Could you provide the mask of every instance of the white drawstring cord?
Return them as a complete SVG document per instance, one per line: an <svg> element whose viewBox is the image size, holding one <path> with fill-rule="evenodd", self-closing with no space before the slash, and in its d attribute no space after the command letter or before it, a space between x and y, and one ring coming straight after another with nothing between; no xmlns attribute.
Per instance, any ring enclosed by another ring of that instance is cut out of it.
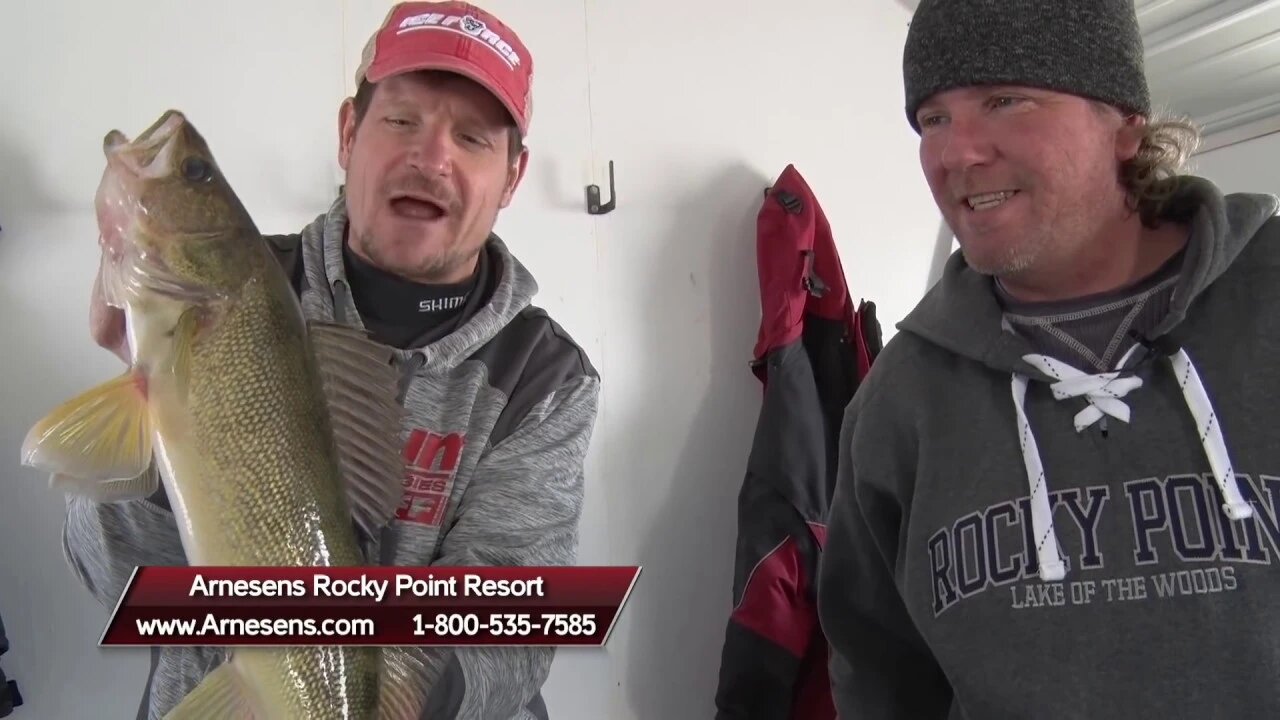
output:
<svg viewBox="0 0 1280 720"><path fill-rule="evenodd" d="M1056 400L1078 397L1087 398L1088 406L1074 417L1075 428L1078 433L1107 415L1128 423L1131 410L1122 398L1142 385L1141 378L1119 371L1091 375L1044 355L1030 354L1023 357L1025 361L1056 380L1049 385ZM1180 349L1169 358L1187 405L1197 424L1201 443L1224 499L1223 511L1229 519L1236 520L1251 517L1254 511L1240 492L1219 423L1197 371L1184 350ZM1033 531L1037 541L1036 549L1040 576L1044 581L1059 581L1065 576L1065 565L1061 557L1050 505L1044 468L1033 433L1025 413L1025 397L1029 377L1015 372L1012 376L1012 392L1019 425L1019 438L1029 485ZM1135 345L1118 364L1122 368L1139 345Z"/></svg>
<svg viewBox="0 0 1280 720"><path fill-rule="evenodd" d="M1033 530L1037 543L1036 548L1040 578L1046 582L1062 580L1065 575L1065 566L1059 553L1059 546L1054 528L1042 461L1032 432L1024 411L1024 402L1028 377L1014 373L1012 387L1015 407L1019 424L1019 437L1031 494L1030 498Z"/></svg>
<svg viewBox="0 0 1280 720"><path fill-rule="evenodd" d="M1252 517L1253 513L1252 507L1242 498L1219 423L1197 371L1184 350L1180 349L1170 359L1173 368L1189 409L1196 421L1201 441L1218 486L1224 498L1223 511L1229 519L1236 520Z"/></svg>

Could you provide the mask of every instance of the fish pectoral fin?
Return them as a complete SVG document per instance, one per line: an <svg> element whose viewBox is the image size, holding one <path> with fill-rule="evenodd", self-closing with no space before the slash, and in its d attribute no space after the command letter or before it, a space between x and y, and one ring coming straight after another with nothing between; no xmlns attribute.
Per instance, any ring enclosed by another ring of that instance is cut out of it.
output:
<svg viewBox="0 0 1280 720"><path fill-rule="evenodd" d="M184 699L164 716L164 720L256 720L248 699L248 692L231 662L224 662L203 679Z"/></svg>
<svg viewBox="0 0 1280 720"><path fill-rule="evenodd" d="M172 352L169 370L175 379L178 390L184 397L187 391L192 350L204 325L207 310L201 305L193 305L184 310L170 333L172 340Z"/></svg>
<svg viewBox="0 0 1280 720"><path fill-rule="evenodd" d="M191 346L194 342L199 328L201 313L201 306L192 306L183 311L170 333L173 344L172 357L170 369L177 376L184 376L188 369L191 355Z"/></svg>
<svg viewBox="0 0 1280 720"><path fill-rule="evenodd" d="M152 460L152 428L145 390L145 381L140 372L131 371L59 405L30 429L22 445L22 464L63 476L85 480L112 480L136 478L146 471Z"/></svg>
<svg viewBox="0 0 1280 720"><path fill-rule="evenodd" d="M428 690L436 683L438 671L427 664L425 656L428 648L413 646L384 646L382 650L382 659L380 670L378 704L374 717L378 720L408 720L420 718L425 707Z"/></svg>
<svg viewBox="0 0 1280 720"><path fill-rule="evenodd" d="M108 503L149 497L160 488L159 475L154 465L135 477L103 480L79 478L57 473L50 475L49 486L54 490L85 497L96 502Z"/></svg>
<svg viewBox="0 0 1280 720"><path fill-rule="evenodd" d="M372 341L362 330L320 321L309 321L309 333L322 380L348 501L354 520L364 534L372 538L390 521L401 499L403 466L399 442L404 410L398 399L399 376L394 364L394 349Z"/></svg>

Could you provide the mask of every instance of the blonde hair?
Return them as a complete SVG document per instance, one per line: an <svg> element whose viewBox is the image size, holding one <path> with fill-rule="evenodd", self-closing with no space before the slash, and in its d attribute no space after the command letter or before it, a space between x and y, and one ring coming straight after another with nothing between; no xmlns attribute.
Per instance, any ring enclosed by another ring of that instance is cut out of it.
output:
<svg viewBox="0 0 1280 720"><path fill-rule="evenodd" d="M1143 134L1137 154L1120 166L1120 181L1128 195L1129 208L1139 213L1144 225L1154 228L1168 201L1175 194L1179 183L1175 181L1182 175L1188 160L1199 146L1201 139L1201 129L1187 117L1153 117L1143 126Z"/></svg>

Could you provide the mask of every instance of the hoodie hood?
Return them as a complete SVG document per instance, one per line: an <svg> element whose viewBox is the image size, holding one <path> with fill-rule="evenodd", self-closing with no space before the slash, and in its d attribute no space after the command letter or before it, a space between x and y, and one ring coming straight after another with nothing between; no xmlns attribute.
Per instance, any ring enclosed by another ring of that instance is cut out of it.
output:
<svg viewBox="0 0 1280 720"><path fill-rule="evenodd" d="M1216 412L1190 355L1177 343L1177 328L1194 302L1229 269L1280 204L1274 196L1257 194L1223 195L1213 184L1199 177L1182 177L1163 217L1188 224L1190 235L1168 313L1149 338L1139 338L1111 372L1088 374L1055 358L1039 354L1004 321L990 278L967 267L961 252L953 253L939 282L897 327L956 354L981 362L996 371L1009 374L1011 395L1030 496L1031 518L1041 580L1060 581L1065 574L1050 501L1050 488L1055 468L1046 468L1025 406L1029 382L1048 383L1056 400L1082 404L1073 421L1078 434L1109 416L1127 424L1132 419L1125 397L1143 387L1142 366L1163 359L1175 379L1198 430L1200 442L1223 500L1222 511L1231 521L1251 517L1254 510L1241 494Z"/></svg>
<svg viewBox="0 0 1280 720"><path fill-rule="evenodd" d="M490 340L531 303L538 290L536 280L523 264L511 254L504 242L495 234L491 234L483 251L489 253L489 278L482 278L480 283L494 286L486 303L455 331L423 347L397 350L400 361L414 368L448 369L456 366ZM305 228L302 233L303 252L310 256L306 265L315 276L307 279L315 301L330 320L365 328L356 309L344 267L343 250L348 224L345 195L340 193L328 210Z"/></svg>

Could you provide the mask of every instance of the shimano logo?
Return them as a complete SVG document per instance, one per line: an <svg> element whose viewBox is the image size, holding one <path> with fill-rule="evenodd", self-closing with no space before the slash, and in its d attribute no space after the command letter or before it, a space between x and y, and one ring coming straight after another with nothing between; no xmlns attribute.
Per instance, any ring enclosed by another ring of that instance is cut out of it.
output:
<svg viewBox="0 0 1280 720"><path fill-rule="evenodd" d="M484 43L505 61L508 67L515 68L521 64L521 60L517 52L495 32L489 29L484 22L470 15L455 15L440 13L424 13L405 18L399 25L398 34L420 30L444 30L466 35Z"/></svg>
<svg viewBox="0 0 1280 720"><path fill-rule="evenodd" d="M420 300L418 306L419 312L441 312L456 309L460 307L466 302L467 295L446 298L442 298L427 300Z"/></svg>

